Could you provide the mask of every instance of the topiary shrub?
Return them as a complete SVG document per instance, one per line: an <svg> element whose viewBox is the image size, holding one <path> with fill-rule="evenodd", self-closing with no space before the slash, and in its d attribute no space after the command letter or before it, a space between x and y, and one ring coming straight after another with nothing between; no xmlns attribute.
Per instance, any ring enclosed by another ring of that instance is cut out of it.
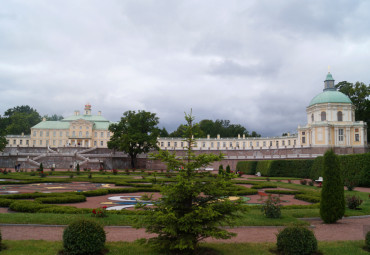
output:
<svg viewBox="0 0 370 255"><path fill-rule="evenodd" d="M231 173L231 169L229 165L227 165L226 168L226 173L230 174Z"/></svg>
<svg viewBox="0 0 370 255"><path fill-rule="evenodd" d="M335 154L333 150L328 150L324 156L323 180L324 180L322 187L320 205L320 215L322 220L326 223L334 223L343 217L345 210L344 187L341 175L341 172L338 158Z"/></svg>
<svg viewBox="0 0 370 255"><path fill-rule="evenodd" d="M352 196L346 196L346 200L348 208L351 209L356 209L362 204L363 200L362 200L358 197L354 195Z"/></svg>
<svg viewBox="0 0 370 255"><path fill-rule="evenodd" d="M365 245L368 250L370 251L370 231L368 231L366 235L365 241Z"/></svg>
<svg viewBox="0 0 370 255"><path fill-rule="evenodd" d="M106 239L106 235L102 226L92 221L81 219L83 220L78 220L72 223L64 230L63 235L63 245L65 253L71 255L99 254L100 254L104 247Z"/></svg>
<svg viewBox="0 0 370 255"><path fill-rule="evenodd" d="M308 255L316 252L318 247L316 238L313 232L304 227L298 226L294 226L292 227L288 227L278 233L277 238L277 249L281 252L286 255Z"/></svg>
<svg viewBox="0 0 370 255"><path fill-rule="evenodd" d="M2 236L0 231L0 252L2 249Z"/></svg>

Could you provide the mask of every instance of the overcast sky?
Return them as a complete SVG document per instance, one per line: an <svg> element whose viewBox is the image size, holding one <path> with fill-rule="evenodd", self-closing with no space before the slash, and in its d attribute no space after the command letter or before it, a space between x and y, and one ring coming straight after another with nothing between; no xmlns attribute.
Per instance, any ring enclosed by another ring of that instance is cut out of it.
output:
<svg viewBox="0 0 370 255"><path fill-rule="evenodd" d="M237 0L103 0L43 0L0 0L0 113L18 105L30 105L42 115L58 114L67 117L77 110L83 111L85 103L91 103L93 115L100 111L110 121L118 121L126 110L144 110L157 113L161 125L172 131L184 121L184 113L192 108L197 120L208 119L226 119L267 136L280 135L284 132L295 132L299 124L306 124L306 108L313 97L322 91L329 64L336 83L342 81L370 83L370 1L364 0L333 1L323 0L300 1L296 0L257 0L253 1Z"/></svg>

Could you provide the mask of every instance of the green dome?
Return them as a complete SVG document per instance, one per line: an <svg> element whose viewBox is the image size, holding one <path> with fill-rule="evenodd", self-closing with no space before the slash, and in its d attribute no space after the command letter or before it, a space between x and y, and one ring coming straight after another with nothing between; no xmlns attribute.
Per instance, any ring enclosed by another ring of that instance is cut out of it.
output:
<svg viewBox="0 0 370 255"><path fill-rule="evenodd" d="M317 104L328 103L347 103L352 104L352 103L349 97L346 95L338 91L332 90L327 90L323 92L314 97L311 101L309 105L310 106Z"/></svg>

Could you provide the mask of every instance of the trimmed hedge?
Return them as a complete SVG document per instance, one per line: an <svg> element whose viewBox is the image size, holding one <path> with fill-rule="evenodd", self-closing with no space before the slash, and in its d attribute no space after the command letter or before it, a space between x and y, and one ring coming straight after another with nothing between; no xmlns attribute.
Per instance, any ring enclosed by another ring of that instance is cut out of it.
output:
<svg viewBox="0 0 370 255"><path fill-rule="evenodd" d="M236 166L236 170L239 171L243 172L245 174L250 174L254 175L256 172L257 165L258 161L239 161Z"/></svg>
<svg viewBox="0 0 370 255"><path fill-rule="evenodd" d="M9 207L11 203L15 201L15 200L3 198L0 198L0 207Z"/></svg>
<svg viewBox="0 0 370 255"><path fill-rule="evenodd" d="M258 161L256 169L256 172L260 172L262 176L270 176L270 168L272 161L273 160L266 160L262 161Z"/></svg>
<svg viewBox="0 0 370 255"><path fill-rule="evenodd" d="M277 194L281 194L292 195L300 194L304 193L302 191L292 190L265 190L265 193Z"/></svg>
<svg viewBox="0 0 370 255"><path fill-rule="evenodd" d="M277 177L288 177L305 178L309 178L311 170L314 160L308 159L306 160L272 160L258 161L256 171L261 173L262 176Z"/></svg>
<svg viewBox="0 0 370 255"><path fill-rule="evenodd" d="M296 194L294 198L300 200L312 203L318 203L320 202L320 198L321 197L312 195L306 194Z"/></svg>
<svg viewBox="0 0 370 255"><path fill-rule="evenodd" d="M314 203L316 204L304 205L284 205L283 204L282 209L288 209L286 210L295 209L317 209L321 206L320 205L319 203Z"/></svg>
<svg viewBox="0 0 370 255"><path fill-rule="evenodd" d="M256 184L251 187L253 189L258 189L273 188L277 188L277 185L272 184L260 183L261 184Z"/></svg>
<svg viewBox="0 0 370 255"><path fill-rule="evenodd" d="M54 204L73 203L84 202L86 201L86 197L83 195L67 195L65 196L48 197L44 197L36 198L35 201L38 202L46 204Z"/></svg>

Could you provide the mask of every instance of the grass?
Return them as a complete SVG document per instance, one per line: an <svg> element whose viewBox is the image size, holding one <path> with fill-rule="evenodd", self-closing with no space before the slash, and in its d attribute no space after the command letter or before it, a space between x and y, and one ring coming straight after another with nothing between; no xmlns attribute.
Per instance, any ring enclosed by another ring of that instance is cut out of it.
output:
<svg viewBox="0 0 370 255"><path fill-rule="evenodd" d="M300 180L303 178L291 177L248 177L248 179L259 180L266 180L268 178L271 180Z"/></svg>
<svg viewBox="0 0 370 255"><path fill-rule="evenodd" d="M202 251L201 254L220 255L225 255L229 254L238 255L242 255L246 254L253 255L267 255L276 254L276 247L275 243L202 243L201 246ZM35 240L15 241L6 240L2 242L7 246L5 250L1 251L2 255L54 255L58 253L62 248L62 242L56 242ZM364 245L364 240L358 241L345 241L323 242L319 242L319 252L326 255L350 254L353 255L364 255L369 253L363 249ZM106 247L109 251L106 255L118 255L122 254L133 255L159 255L163 253L156 252L147 247L142 245L137 242L107 242Z"/></svg>

